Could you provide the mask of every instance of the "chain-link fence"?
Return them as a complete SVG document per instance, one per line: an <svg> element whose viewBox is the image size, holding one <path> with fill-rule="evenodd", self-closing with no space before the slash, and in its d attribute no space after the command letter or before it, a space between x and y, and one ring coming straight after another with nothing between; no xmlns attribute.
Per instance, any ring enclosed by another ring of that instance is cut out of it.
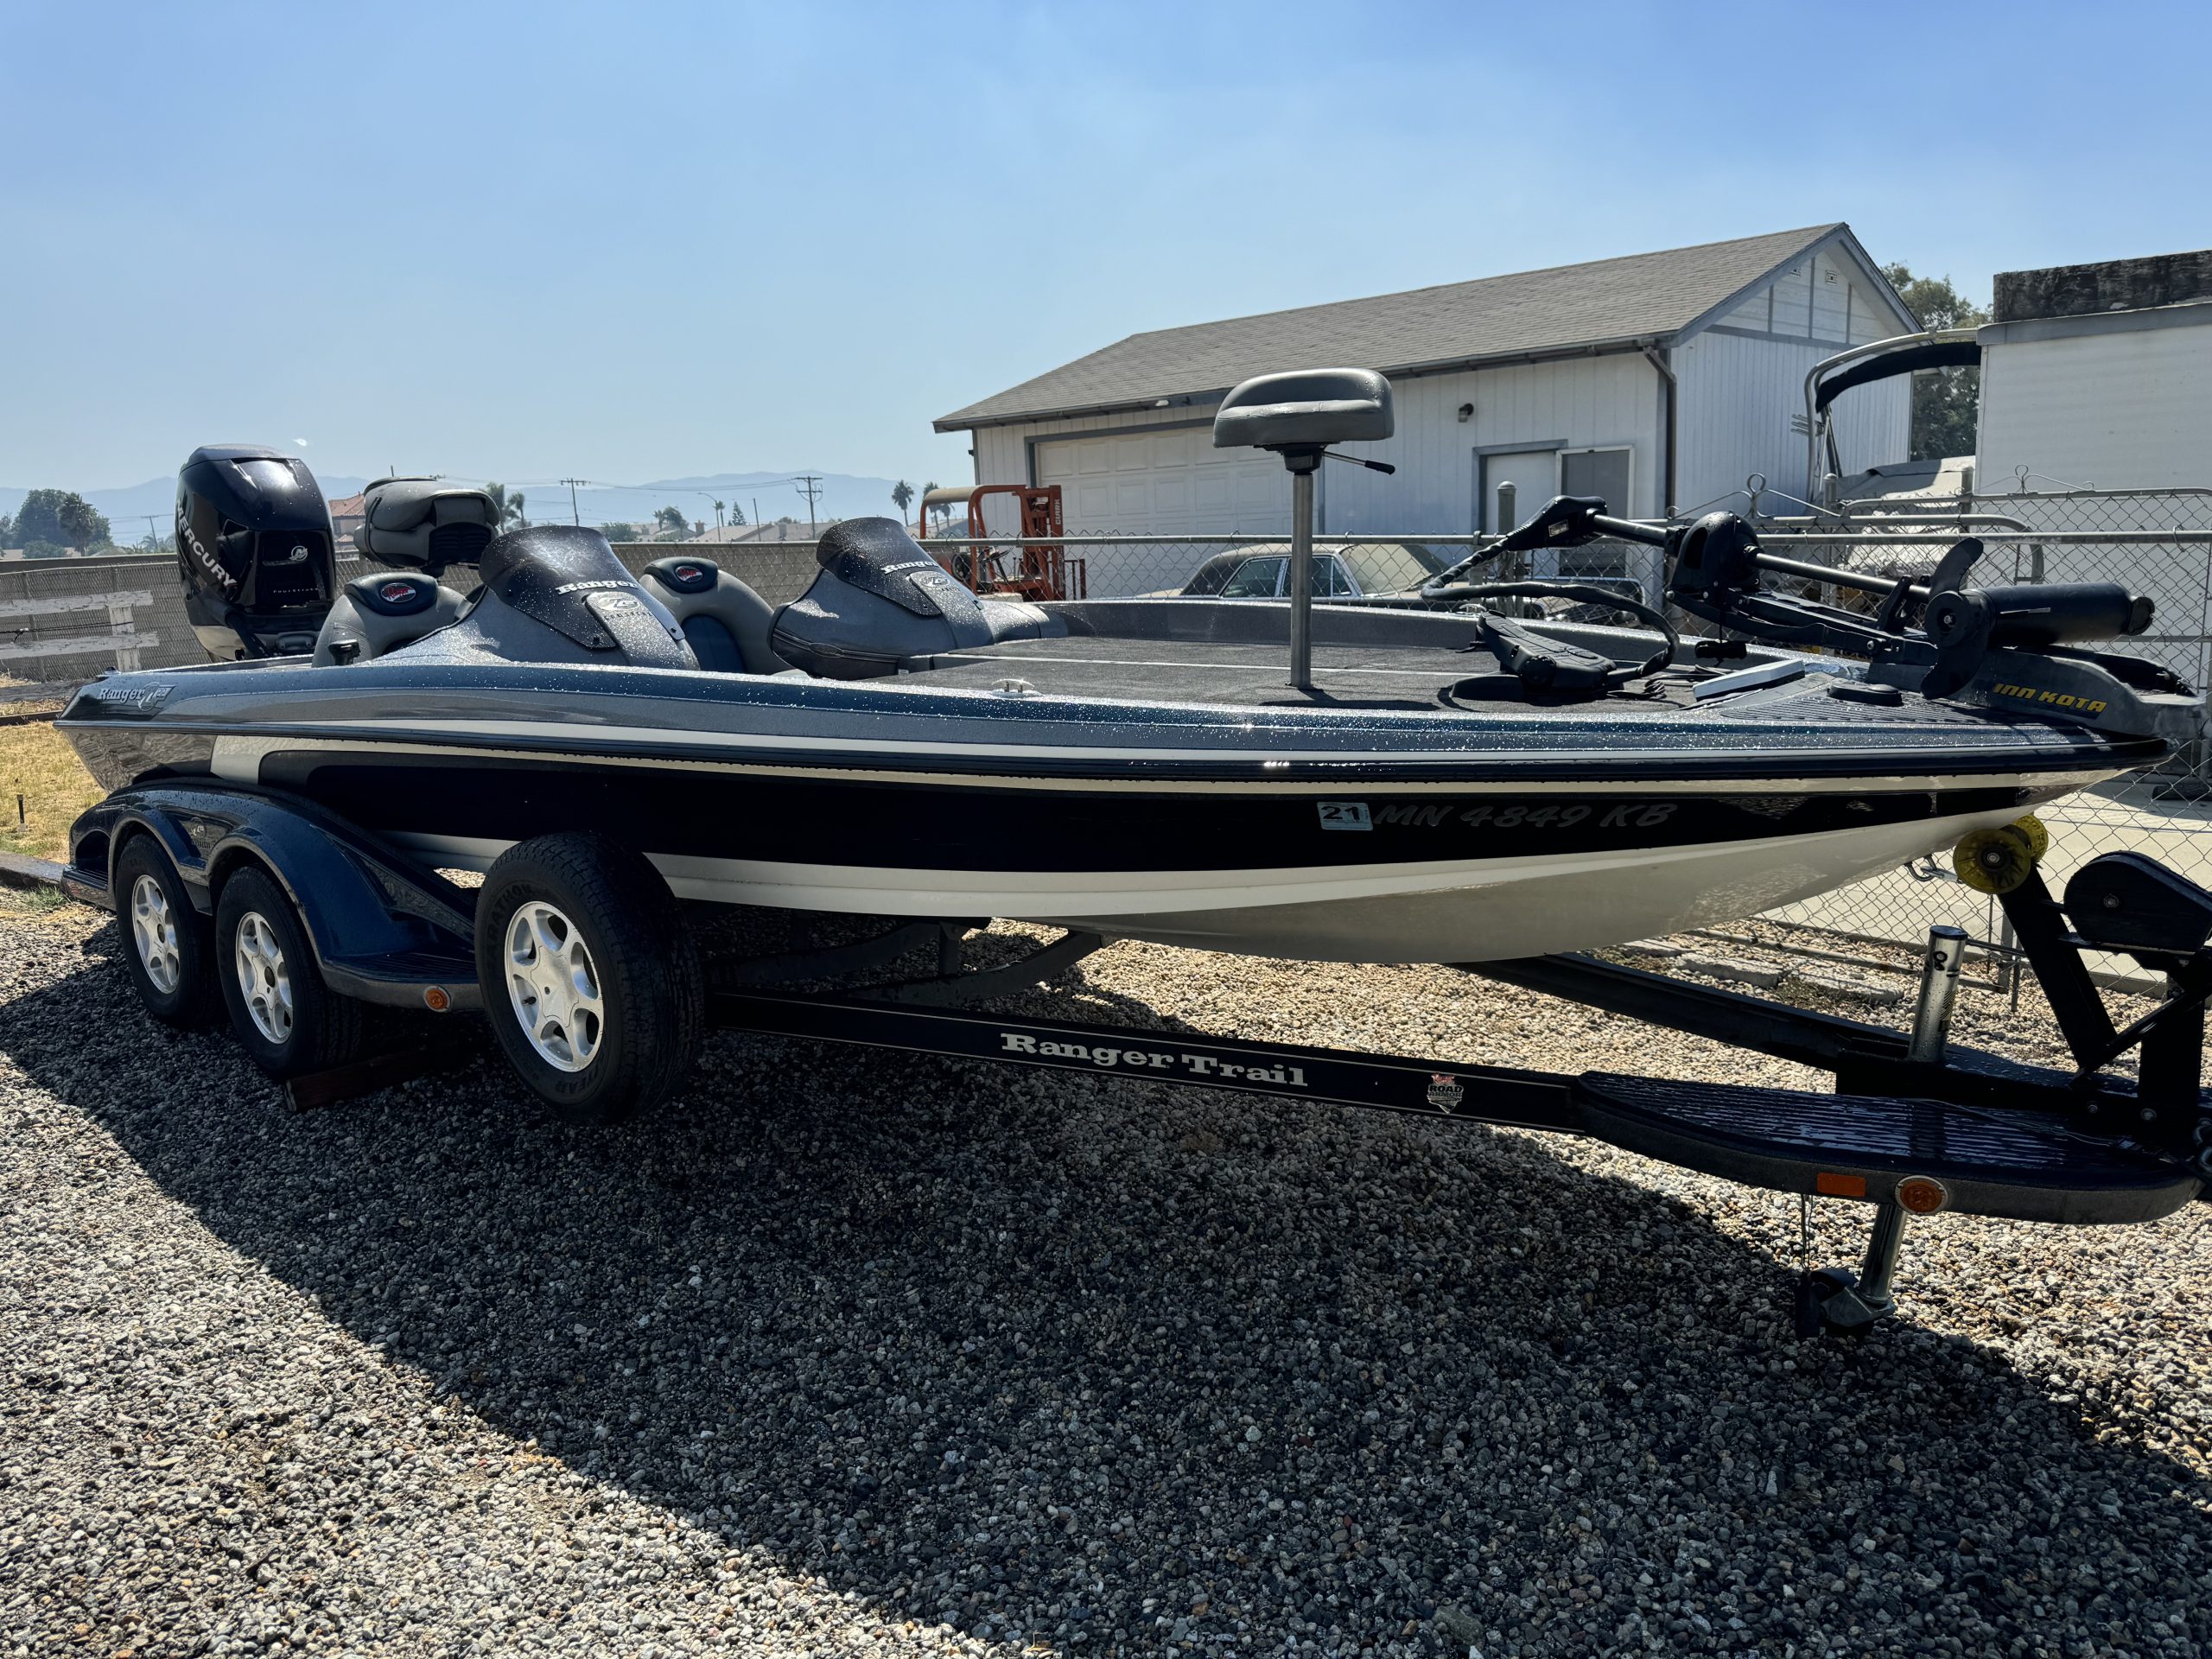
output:
<svg viewBox="0 0 2212 1659"><path fill-rule="evenodd" d="M2212 680L2212 490L2109 491L2022 489L2001 493L1888 498L1842 504L1837 512L1763 519L1759 534L1769 549L1804 561L1866 574L1924 579L1961 537L1974 536L1985 547L1968 579L1975 584L2113 582L2151 598L2156 606L2151 629L2113 647L2159 662L2201 692ZM2086 861L2116 849L2145 852L2195 881L2212 887L2212 753L2200 715L2167 734L2175 751L2162 767L2113 779L2040 810L2053 841L2044 870L2055 888ZM1941 857L1790 906L1770 919L1867 940L1916 944L1935 923L1961 925L1990 946L2008 950L2012 941L1995 901L1963 886ZM1856 601L1842 589L1821 596L1848 604Z"/></svg>
<svg viewBox="0 0 2212 1659"><path fill-rule="evenodd" d="M1287 597L1291 544L1284 536L1214 534L1177 536L1108 536L971 541L947 538L925 543L954 575L980 591L1057 599L1173 596L1261 600ZM1418 588L1496 537L1463 534L1315 536L1311 586L1317 600L1399 597L1414 604ZM1662 550L1604 539L1579 548L1522 554L1483 568L1481 580L1534 578L1597 581L1656 605L1664 582Z"/></svg>

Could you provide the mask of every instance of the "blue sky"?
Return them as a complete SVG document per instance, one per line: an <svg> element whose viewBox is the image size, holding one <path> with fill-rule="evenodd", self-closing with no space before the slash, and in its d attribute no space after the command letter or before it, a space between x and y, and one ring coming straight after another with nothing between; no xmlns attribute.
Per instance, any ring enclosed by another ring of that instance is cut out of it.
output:
<svg viewBox="0 0 2212 1659"><path fill-rule="evenodd" d="M2212 241L2212 147L2204 137L2205 10L2178 6L1164 5L111 5L0 0L0 484L104 488L171 472L193 443L233 437L292 444L331 474L403 468L528 480L810 468L945 480L966 476L964 440L932 435L929 419L1136 330L1843 219L1872 251L1985 291L1995 270L2199 247Z"/></svg>

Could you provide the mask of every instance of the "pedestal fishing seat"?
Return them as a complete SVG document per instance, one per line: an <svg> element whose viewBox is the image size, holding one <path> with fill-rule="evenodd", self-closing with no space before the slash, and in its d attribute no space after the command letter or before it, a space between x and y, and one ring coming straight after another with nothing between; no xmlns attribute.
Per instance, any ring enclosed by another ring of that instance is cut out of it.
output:
<svg viewBox="0 0 2212 1659"><path fill-rule="evenodd" d="M411 566L356 577L345 585L317 635L313 659L317 665L341 664L372 659L458 620L467 601L463 594L437 580L451 564L474 564L498 531L499 507L489 493L429 479L381 480L367 490L359 541L364 559L373 566Z"/></svg>

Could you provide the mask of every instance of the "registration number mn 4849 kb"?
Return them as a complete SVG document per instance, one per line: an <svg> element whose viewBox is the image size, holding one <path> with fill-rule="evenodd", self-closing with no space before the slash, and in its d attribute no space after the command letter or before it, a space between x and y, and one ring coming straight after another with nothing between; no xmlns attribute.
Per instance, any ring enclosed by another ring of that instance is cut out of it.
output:
<svg viewBox="0 0 2212 1659"><path fill-rule="evenodd" d="M1321 827L1326 830L1363 831L1380 826L1435 828L1451 824L1495 829L1569 827L1595 819L1599 828L1652 828L1667 822L1675 811L1675 803L1571 799L1560 801L1397 803L1373 806L1363 802L1317 802Z"/></svg>

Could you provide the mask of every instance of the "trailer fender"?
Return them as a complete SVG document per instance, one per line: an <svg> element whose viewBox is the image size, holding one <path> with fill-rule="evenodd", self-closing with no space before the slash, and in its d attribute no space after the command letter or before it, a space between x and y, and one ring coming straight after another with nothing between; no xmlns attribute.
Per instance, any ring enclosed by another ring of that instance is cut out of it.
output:
<svg viewBox="0 0 2212 1659"><path fill-rule="evenodd" d="M342 819L307 803L257 789L198 784L138 785L119 791L80 817L72 832L71 890L111 909L113 860L119 848L138 832L155 835L176 866L197 910L212 914L218 892L231 873L249 864L267 872L294 904L325 980L341 995L393 1006L468 1008L478 1006L473 948L473 898Z"/></svg>

